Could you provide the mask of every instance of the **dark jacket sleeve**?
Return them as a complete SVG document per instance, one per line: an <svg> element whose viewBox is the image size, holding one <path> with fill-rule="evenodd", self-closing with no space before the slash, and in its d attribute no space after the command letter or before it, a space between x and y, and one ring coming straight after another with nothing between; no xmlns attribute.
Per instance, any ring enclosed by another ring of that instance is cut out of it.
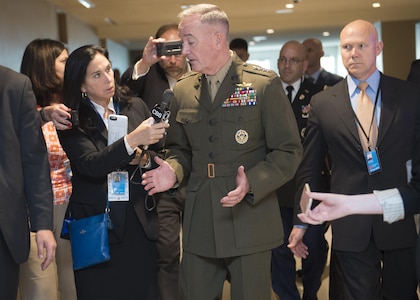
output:
<svg viewBox="0 0 420 300"><path fill-rule="evenodd" d="M21 148L21 152L23 172L24 177L23 181L25 194L28 204L30 220L31 230L36 231L43 229L53 230L53 224L52 211L53 199L50 174L50 170L45 142L42 132L40 118L36 106L36 101L29 80L25 80L23 88L22 98L22 102L19 121L19 137Z"/></svg>

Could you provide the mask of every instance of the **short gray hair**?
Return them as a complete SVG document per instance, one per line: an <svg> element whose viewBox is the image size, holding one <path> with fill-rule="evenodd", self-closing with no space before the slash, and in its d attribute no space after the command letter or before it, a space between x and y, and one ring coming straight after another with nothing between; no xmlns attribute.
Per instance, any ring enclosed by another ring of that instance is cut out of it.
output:
<svg viewBox="0 0 420 300"><path fill-rule="evenodd" d="M190 7L186 9L179 13L178 17L181 21L184 18L199 15L201 23L216 24L220 24L225 28L226 32L225 33L227 37L229 30L229 22L227 14L219 7L215 5L211 4L198 4Z"/></svg>

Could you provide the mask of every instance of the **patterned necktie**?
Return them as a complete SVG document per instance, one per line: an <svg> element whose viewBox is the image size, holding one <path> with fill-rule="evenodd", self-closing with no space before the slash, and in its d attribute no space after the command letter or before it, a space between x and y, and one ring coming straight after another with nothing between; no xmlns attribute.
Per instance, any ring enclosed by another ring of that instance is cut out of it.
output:
<svg viewBox="0 0 420 300"><path fill-rule="evenodd" d="M292 102L292 91L294 90L293 86L290 86L290 85L286 87L287 93L288 91L287 96L290 102Z"/></svg>
<svg viewBox="0 0 420 300"><path fill-rule="evenodd" d="M378 129L376 119L374 115L374 106L371 99L369 97L366 92L368 86L368 82L360 82L358 86L360 93L357 99L357 104L356 115L359 122L358 130L363 149L366 152L375 149L377 141Z"/></svg>

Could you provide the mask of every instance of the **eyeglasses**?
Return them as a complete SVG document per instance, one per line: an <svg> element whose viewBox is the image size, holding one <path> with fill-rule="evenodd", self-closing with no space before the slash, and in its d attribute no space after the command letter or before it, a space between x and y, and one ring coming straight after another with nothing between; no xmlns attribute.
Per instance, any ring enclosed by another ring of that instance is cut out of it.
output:
<svg viewBox="0 0 420 300"><path fill-rule="evenodd" d="M294 58L288 59L284 57L280 57L278 60L278 61L280 64L284 64L284 65L288 63L291 65L297 65L299 63L304 61L305 60L300 60L296 58Z"/></svg>

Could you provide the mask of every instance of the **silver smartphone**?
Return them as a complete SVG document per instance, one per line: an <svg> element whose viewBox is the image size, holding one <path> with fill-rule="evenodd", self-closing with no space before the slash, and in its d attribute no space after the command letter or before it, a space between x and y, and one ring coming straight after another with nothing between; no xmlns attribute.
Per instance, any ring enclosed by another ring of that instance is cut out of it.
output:
<svg viewBox="0 0 420 300"><path fill-rule="evenodd" d="M307 213L311 210L313 199L309 197L306 193L306 192L310 192L310 187L308 183L305 183L302 193L300 201L300 204L301 212L306 214Z"/></svg>
<svg viewBox="0 0 420 300"><path fill-rule="evenodd" d="M110 145L119 139L127 134L128 128L128 120L127 116L112 114L108 116L108 145Z"/></svg>

